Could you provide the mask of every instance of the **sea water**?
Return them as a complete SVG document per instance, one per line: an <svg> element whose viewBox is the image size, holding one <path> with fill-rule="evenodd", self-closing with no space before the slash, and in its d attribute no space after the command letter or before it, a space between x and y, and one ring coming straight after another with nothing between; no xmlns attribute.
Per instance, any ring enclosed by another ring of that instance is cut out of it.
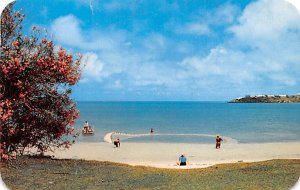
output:
<svg viewBox="0 0 300 190"><path fill-rule="evenodd" d="M216 134L234 139L240 143L271 142L276 142L299 141L300 137L300 104L254 104L256 103L249 104L218 102L77 102L77 108L80 112L80 116L76 121L75 125L76 129L81 129L86 121L96 130L94 136L80 136L77 141L92 142L103 142L103 138L105 134L113 131L124 133L135 134L136 136L122 140L132 142L158 142L181 143L214 143L214 138ZM150 135L150 128L154 128L154 134Z"/></svg>

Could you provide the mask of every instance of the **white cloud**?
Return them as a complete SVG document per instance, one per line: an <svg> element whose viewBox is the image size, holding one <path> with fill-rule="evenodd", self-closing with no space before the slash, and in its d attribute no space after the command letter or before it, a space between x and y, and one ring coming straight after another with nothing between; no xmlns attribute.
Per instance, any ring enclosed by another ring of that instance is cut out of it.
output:
<svg viewBox="0 0 300 190"><path fill-rule="evenodd" d="M80 25L81 23L79 19L72 15L66 15L68 16L63 16L56 19L51 25L51 31L55 39L61 44L81 49L86 50L101 50L108 49L106 50L114 49L120 43L125 43L123 37L123 32L114 30L115 31L106 30L108 31L95 31L91 30L87 32L82 30Z"/></svg>
<svg viewBox="0 0 300 190"><path fill-rule="evenodd" d="M175 30L175 32L179 33L180 34L187 34L204 35L208 35L212 32L211 31L208 25L207 25L203 23L198 23L194 22L196 23L189 23L182 26L178 26Z"/></svg>
<svg viewBox="0 0 300 190"><path fill-rule="evenodd" d="M126 8L127 6L125 5L127 4L121 1L117 1L113 0L115 1L111 1L107 3L103 4L104 9L108 11L115 11Z"/></svg>
<svg viewBox="0 0 300 190"><path fill-rule="evenodd" d="M221 5L215 9L209 12L204 12L207 14L201 15L199 19L203 19L207 23L210 25L221 25L230 24L235 22L237 17L240 13L241 11L239 7L235 5L228 3Z"/></svg>
<svg viewBox="0 0 300 190"><path fill-rule="evenodd" d="M167 40L163 35L156 33L152 34L151 34L143 40L143 43L144 47L151 51L163 50L165 49L167 44Z"/></svg>
<svg viewBox="0 0 300 190"><path fill-rule="evenodd" d="M113 85L112 88L117 89L121 89L123 86L120 80L115 80Z"/></svg>
<svg viewBox="0 0 300 190"><path fill-rule="evenodd" d="M284 86L296 86L299 82L298 77L300 73L296 68L299 67L299 61L297 66L284 60L284 56L289 56L289 54L283 54L280 52L274 52L274 54L279 53L282 57L282 63L272 59L272 57L265 56L264 52L258 50L250 53L241 51L237 49L231 49L228 47L216 47L206 56L202 57L196 56L186 58L179 63L186 70L185 79L192 78L200 80L210 80L207 84L217 88L224 84L234 86L239 85L256 84L256 86L265 85L269 85L273 83L277 86L283 85ZM270 89L274 86L269 86Z"/></svg>
<svg viewBox="0 0 300 190"><path fill-rule="evenodd" d="M57 18L52 24L51 27L51 31L55 39L57 39L60 43L71 46L80 44L84 41L82 38L82 33L80 30L79 24L79 20L75 17L72 15L68 15L66 16Z"/></svg>
<svg viewBox="0 0 300 190"><path fill-rule="evenodd" d="M241 16L238 24L230 28L234 35L232 39L228 42L211 49L210 53L205 56L194 56L185 58L180 64L189 71L189 76L201 78L210 79L212 83L216 84L221 81L226 84L232 84L237 83L244 84L254 84L254 86L267 85L272 85L267 88L272 88L278 86L294 86L299 84L300 64L300 58L299 54L300 50L300 16L293 6L283 1L275 0L261 0L252 3L246 7Z"/></svg>
<svg viewBox="0 0 300 190"><path fill-rule="evenodd" d="M177 71L176 70L172 68L166 67L164 63L161 62L157 63L147 62L149 63L140 64L130 71L130 75L134 85L139 86L157 86L172 87L177 86L181 82L179 81L174 80Z"/></svg>
<svg viewBox="0 0 300 190"><path fill-rule="evenodd" d="M129 57L128 59L125 54L120 53L116 52L110 52L102 51L100 52L88 52L83 54L82 63L83 67L82 82L86 82L90 81L91 82L93 81L102 82L105 80L112 78L114 79L113 75L116 75L120 74L124 72L128 72L132 66L130 66L130 64L134 64L135 62L134 58ZM113 83L114 86L116 86L116 83Z"/></svg>
<svg viewBox="0 0 300 190"><path fill-rule="evenodd" d="M103 61L98 58L97 54L93 53L85 53L82 57L82 80L85 82L91 79L101 81L102 78L106 76L106 75L103 70L105 64Z"/></svg>
<svg viewBox="0 0 300 190"><path fill-rule="evenodd" d="M251 71L252 65L250 61L246 59L245 55L241 52L228 50L223 47L216 47L210 51L209 55L202 57L197 56L186 58L180 63L190 74L186 77L205 78L209 78L212 83L219 83L221 77L222 82L231 83L241 83L258 80L255 76Z"/></svg>
<svg viewBox="0 0 300 190"><path fill-rule="evenodd" d="M184 41L182 42L177 42L175 46L177 51L180 53L182 53L186 54L193 51L194 47L191 43Z"/></svg>
<svg viewBox="0 0 300 190"><path fill-rule="evenodd" d="M294 86L297 84L297 80L295 78L294 79L292 75L292 77L287 75L288 74L274 74L270 75L270 78L276 81L277 81L282 84L289 86Z"/></svg>
<svg viewBox="0 0 300 190"><path fill-rule="evenodd" d="M290 4L282 0L261 0L253 3L246 7L242 15L239 19L239 24L230 28L230 30L234 33L236 37L242 40L250 42L255 40L258 41L269 41L276 40L287 33L289 33L291 29L298 30L299 33L300 27L300 17L298 13L295 8Z"/></svg>
<svg viewBox="0 0 300 190"><path fill-rule="evenodd" d="M227 25L232 23L235 21L236 17L240 12L240 10L237 6L230 4L227 3L218 7L217 8L210 11L205 11L199 10L199 14L194 16L193 17L190 22L180 25L175 25L174 30L176 33L181 34L204 35L211 35L215 33L213 29L214 26Z"/></svg>

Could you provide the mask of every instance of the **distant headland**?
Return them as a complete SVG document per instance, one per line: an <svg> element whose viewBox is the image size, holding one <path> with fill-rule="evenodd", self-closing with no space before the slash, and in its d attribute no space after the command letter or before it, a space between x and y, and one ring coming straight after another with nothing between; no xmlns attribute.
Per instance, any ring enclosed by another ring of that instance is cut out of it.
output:
<svg viewBox="0 0 300 190"><path fill-rule="evenodd" d="M296 94L298 95L258 95L250 96L252 95L247 95L244 97L239 97L228 102L231 103L300 103L300 94Z"/></svg>

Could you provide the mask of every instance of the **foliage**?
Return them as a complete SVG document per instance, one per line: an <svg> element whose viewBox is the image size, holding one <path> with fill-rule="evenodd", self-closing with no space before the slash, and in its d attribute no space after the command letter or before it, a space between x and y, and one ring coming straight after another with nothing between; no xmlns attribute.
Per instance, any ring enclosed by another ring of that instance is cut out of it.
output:
<svg viewBox="0 0 300 190"><path fill-rule="evenodd" d="M22 35L22 22L25 16L18 11L13 11L13 3L3 11L1 18L0 87L0 151L2 158L7 158L10 153L22 153L21 149L29 146L35 147L42 153L54 147L70 146L70 137L75 137L73 124L75 119L79 116L79 112L75 109L75 104L69 96L71 92L70 87L78 81L80 76L80 56L75 59L62 48L55 50L56 49L52 41L45 38L40 39L42 35L39 29L33 27L29 36Z"/></svg>

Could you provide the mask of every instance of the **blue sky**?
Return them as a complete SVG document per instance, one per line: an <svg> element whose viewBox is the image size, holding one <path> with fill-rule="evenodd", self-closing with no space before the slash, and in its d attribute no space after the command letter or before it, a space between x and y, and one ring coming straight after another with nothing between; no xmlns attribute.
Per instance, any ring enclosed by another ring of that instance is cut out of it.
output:
<svg viewBox="0 0 300 190"><path fill-rule="evenodd" d="M292 5L283 0L259 0L255 1L223 0L183 0L179 1L157 0L114 0L110 1L84 0L18 0L16 6L17 10L21 8L26 15L23 29L29 31L32 25L36 25L47 30L48 37L54 40L57 46L62 46L72 53L81 53L83 57L82 61L84 65L81 81L74 86L72 96L75 100L124 101L128 100L151 101L186 101L227 100L249 94L296 94L300 92L300 14Z"/></svg>

